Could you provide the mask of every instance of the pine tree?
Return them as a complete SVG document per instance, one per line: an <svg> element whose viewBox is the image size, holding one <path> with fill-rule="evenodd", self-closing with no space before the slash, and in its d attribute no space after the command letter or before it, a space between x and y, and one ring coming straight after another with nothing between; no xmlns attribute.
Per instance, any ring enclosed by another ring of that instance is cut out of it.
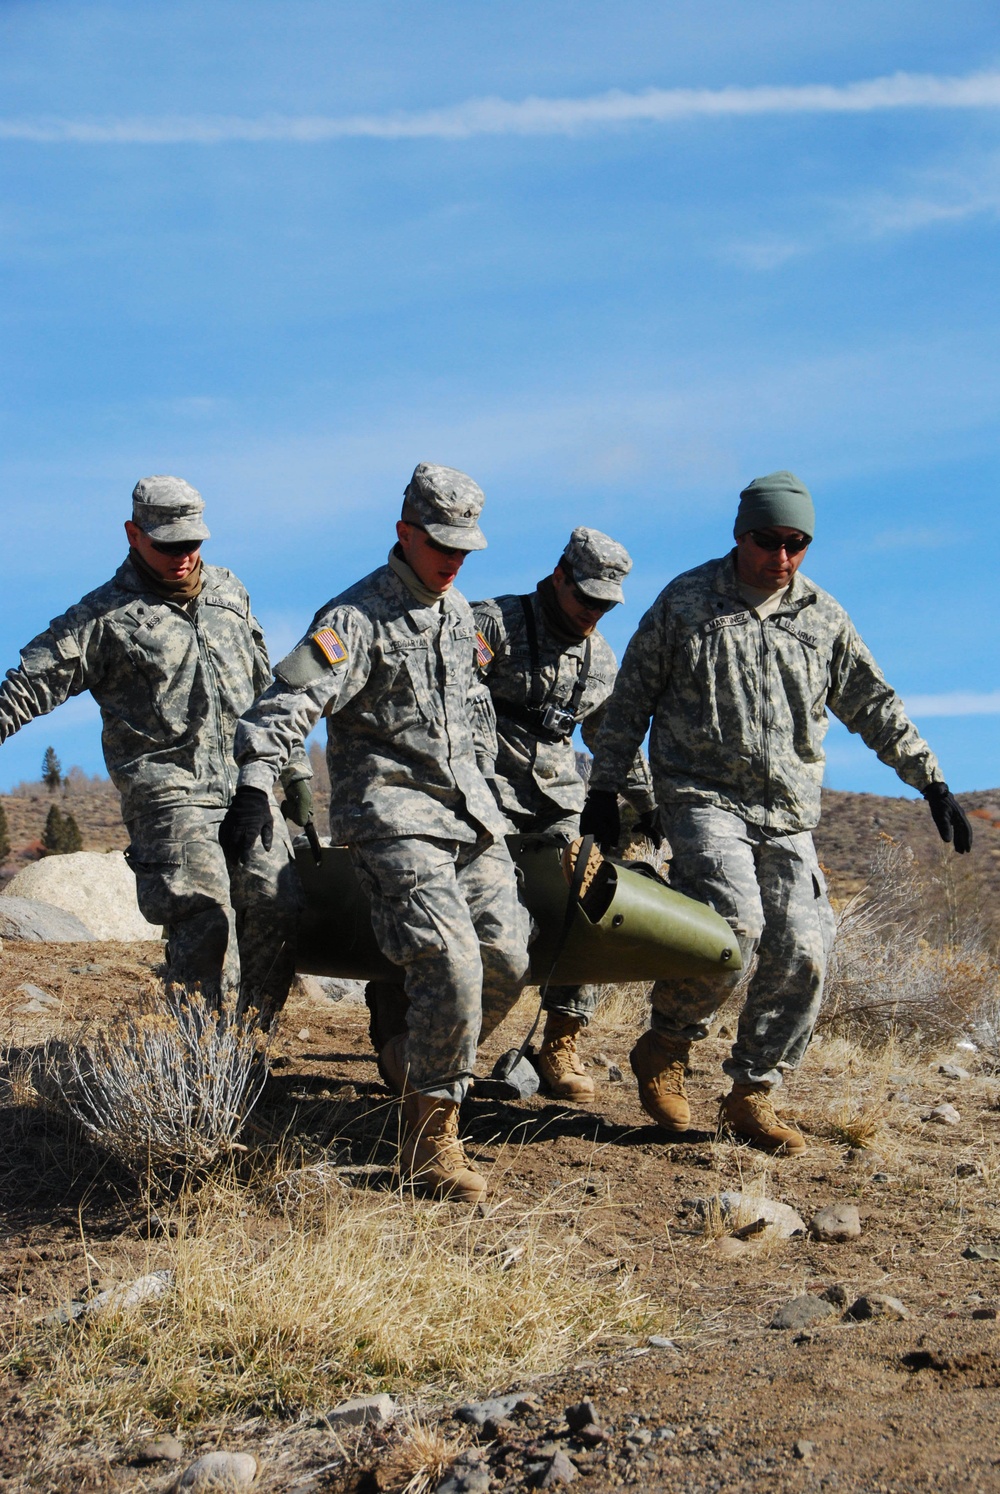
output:
<svg viewBox="0 0 1000 1494"><path fill-rule="evenodd" d="M61 849L61 840L63 832L64 822L62 814L57 804L53 803L50 807L40 841L48 854L58 854Z"/></svg>
<svg viewBox="0 0 1000 1494"><path fill-rule="evenodd" d="M11 848L11 844L9 836L9 828L6 813L4 806L0 803L0 865L4 862L10 854Z"/></svg>
<svg viewBox="0 0 1000 1494"><path fill-rule="evenodd" d="M42 844L48 854L68 854L82 850L82 836L76 821L72 814L63 815L56 804L51 804L41 838Z"/></svg>
<svg viewBox="0 0 1000 1494"><path fill-rule="evenodd" d="M54 748L50 745L45 751L42 767L42 782L54 793L62 781L62 775L61 764Z"/></svg>
<svg viewBox="0 0 1000 1494"><path fill-rule="evenodd" d="M63 818L62 844L60 848L60 853L67 854L78 852L83 849L82 835L75 819L71 813L67 813Z"/></svg>

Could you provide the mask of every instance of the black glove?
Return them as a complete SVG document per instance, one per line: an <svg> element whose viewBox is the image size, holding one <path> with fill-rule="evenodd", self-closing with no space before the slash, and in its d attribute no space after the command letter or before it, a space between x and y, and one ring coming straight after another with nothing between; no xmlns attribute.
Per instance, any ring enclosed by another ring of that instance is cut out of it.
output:
<svg viewBox="0 0 1000 1494"><path fill-rule="evenodd" d="M650 842L655 850L659 850L664 842L664 836L660 824L658 811L654 808L646 811L639 816L636 823L636 829L644 838Z"/></svg>
<svg viewBox="0 0 1000 1494"><path fill-rule="evenodd" d="M942 840L948 843L954 842L954 848L957 854L969 853L972 845L972 828L965 813L950 791L946 783L934 781L923 790L923 795L927 799L931 813Z"/></svg>
<svg viewBox="0 0 1000 1494"><path fill-rule="evenodd" d="M313 816L313 796L309 779L298 779L285 787L281 811L284 818L303 828Z"/></svg>
<svg viewBox="0 0 1000 1494"><path fill-rule="evenodd" d="M273 840L273 825L269 795L259 788L245 785L238 787L219 829L219 839L228 863L238 862L243 865L248 861L259 835L264 851L270 851Z"/></svg>
<svg viewBox="0 0 1000 1494"><path fill-rule="evenodd" d="M593 835L602 851L608 853L617 845L621 834L621 823L617 792L602 790L590 790L580 817L580 831L582 835Z"/></svg>

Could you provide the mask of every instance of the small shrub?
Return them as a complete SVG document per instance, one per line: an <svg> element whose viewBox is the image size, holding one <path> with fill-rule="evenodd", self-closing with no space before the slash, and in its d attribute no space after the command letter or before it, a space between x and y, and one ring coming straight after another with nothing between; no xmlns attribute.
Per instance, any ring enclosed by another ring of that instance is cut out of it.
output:
<svg viewBox="0 0 1000 1494"><path fill-rule="evenodd" d="M233 1149L244 1121L261 1093L267 1074L265 1038L254 1024L236 1013L233 998L216 1011L201 996L176 989L144 999L140 1010L101 1030L85 1029L69 1043L53 1042L47 1045L35 1084L46 1106L71 1116L89 1138L139 1177L200 1173Z"/></svg>
<svg viewBox="0 0 1000 1494"><path fill-rule="evenodd" d="M10 840L8 820L4 806L0 803L0 865L4 862L10 854L12 848Z"/></svg>
<svg viewBox="0 0 1000 1494"><path fill-rule="evenodd" d="M910 850L883 836L879 842L868 885L839 911L820 1026L864 1040L884 1043L891 1033L930 1046L953 1039L968 1028L976 1013L993 998L1000 1004L1000 973L986 946L976 919L951 921L949 941L936 948L927 942L927 893Z"/></svg>
<svg viewBox="0 0 1000 1494"><path fill-rule="evenodd" d="M68 854L80 851L83 847L81 832L73 815L68 813L64 815L54 802L50 807L41 839L43 846L48 854Z"/></svg>

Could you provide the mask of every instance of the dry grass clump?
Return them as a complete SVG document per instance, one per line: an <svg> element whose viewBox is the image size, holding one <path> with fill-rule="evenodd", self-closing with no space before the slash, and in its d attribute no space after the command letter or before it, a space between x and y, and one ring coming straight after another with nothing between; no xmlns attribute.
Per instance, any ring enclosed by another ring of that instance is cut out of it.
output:
<svg viewBox="0 0 1000 1494"><path fill-rule="evenodd" d="M401 1420L396 1429L396 1437L379 1468L379 1488L405 1494L424 1494L437 1486L469 1441L468 1436L449 1438L435 1425L422 1422L418 1417L412 1416Z"/></svg>
<svg viewBox="0 0 1000 1494"><path fill-rule="evenodd" d="M821 1026L869 1041L883 1042L893 1031L928 1048L968 1030L984 1008L1000 1012L1000 970L992 959L973 912L966 922L957 917L948 920L947 941L935 948L922 936L927 925L926 892L918 875L911 851L882 835L868 885L841 909L828 971Z"/></svg>
<svg viewBox="0 0 1000 1494"><path fill-rule="evenodd" d="M645 1303L628 1282L589 1270L587 1205L580 1203L571 1234L551 1230L551 1200L516 1218L501 1208L486 1216L441 1205L423 1205L404 1195L331 1191L321 1208L279 1216L247 1189L212 1186L182 1198L177 1215L178 1235L156 1244L146 1265L174 1272L172 1292L127 1311L107 1311L81 1326L29 1325L22 1306L7 1348L6 1368L19 1376L24 1397L62 1414L73 1426L116 1436L141 1420L172 1426L214 1417L293 1413L327 1408L346 1396L382 1391L444 1393L563 1365L588 1342L615 1333L642 1331ZM261 1193L274 1200L273 1181Z"/></svg>
<svg viewBox="0 0 1000 1494"><path fill-rule="evenodd" d="M197 994L175 988L142 994L138 1010L101 1029L85 1028L68 1042L50 1041L33 1072L34 1084L46 1108L70 1116L88 1138L138 1176L162 1177L203 1171L232 1150L246 1118L259 1097L267 1077L266 1038L251 1022L236 1013L235 1000L227 1000L219 1011Z"/></svg>

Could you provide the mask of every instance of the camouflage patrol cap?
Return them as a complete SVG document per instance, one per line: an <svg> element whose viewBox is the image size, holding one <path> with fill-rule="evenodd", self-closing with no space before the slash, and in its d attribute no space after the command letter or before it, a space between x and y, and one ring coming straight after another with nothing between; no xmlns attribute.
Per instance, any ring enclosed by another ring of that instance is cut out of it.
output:
<svg viewBox="0 0 1000 1494"><path fill-rule="evenodd" d="M624 547L600 531L582 526L574 529L561 558L571 569L575 583L584 594L600 601L619 603L625 601L621 583L632 568L632 559Z"/></svg>
<svg viewBox="0 0 1000 1494"><path fill-rule="evenodd" d="M444 546L465 551L480 550L487 547L487 541L477 522L486 498L479 486L467 475L455 469L424 463L419 463L404 493L402 519L422 527L434 541Z"/></svg>
<svg viewBox="0 0 1000 1494"><path fill-rule="evenodd" d="M211 535L203 520L204 502L200 493L185 481L174 476L158 475L139 479L133 490L133 521L151 540L166 543L209 539Z"/></svg>

